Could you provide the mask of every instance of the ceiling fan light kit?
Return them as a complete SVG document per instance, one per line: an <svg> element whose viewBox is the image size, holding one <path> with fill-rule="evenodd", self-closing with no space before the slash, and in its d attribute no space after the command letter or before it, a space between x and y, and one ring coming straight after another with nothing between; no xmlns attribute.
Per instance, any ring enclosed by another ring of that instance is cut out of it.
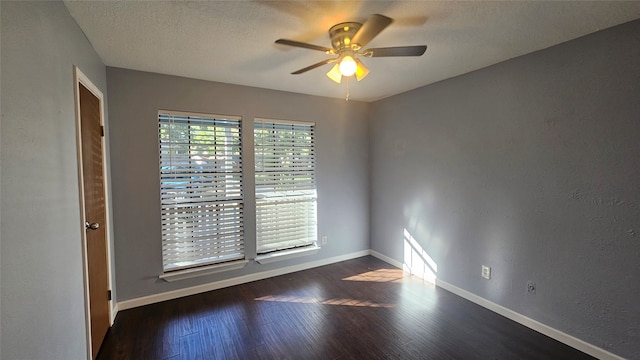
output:
<svg viewBox="0 0 640 360"><path fill-rule="evenodd" d="M345 55L342 59L339 64L339 68L342 75L348 77L353 75L356 71L357 65L355 61L350 55Z"/></svg>
<svg viewBox="0 0 640 360"><path fill-rule="evenodd" d="M348 78L355 76L358 82L368 75L369 71L359 59L361 57L384 57L407 56L422 56L426 50L426 45L363 49L370 41L389 25L394 20L382 15L374 14L363 24L356 22L345 22L334 25L329 30L329 35L331 42L331 48L284 39L279 39L275 42L279 44L321 51L328 55L338 55L338 57L327 59L291 73L297 75L330 63L336 63L326 75L336 83L341 83L343 77Z"/></svg>
<svg viewBox="0 0 640 360"><path fill-rule="evenodd" d="M343 76L340 70L340 65L341 64L337 63L332 68L326 75L332 80L337 83L341 83L342 77Z"/></svg>

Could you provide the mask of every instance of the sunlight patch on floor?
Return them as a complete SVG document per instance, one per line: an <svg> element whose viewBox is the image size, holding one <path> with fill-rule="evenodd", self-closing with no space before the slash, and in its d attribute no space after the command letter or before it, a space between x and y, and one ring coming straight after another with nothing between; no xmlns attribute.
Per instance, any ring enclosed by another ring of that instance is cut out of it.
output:
<svg viewBox="0 0 640 360"><path fill-rule="evenodd" d="M321 299L307 297L303 297L280 295L270 295L261 297L254 299L258 301L285 302L292 303L317 304L324 305L329 305L348 306L361 307L390 308L395 307L395 304L381 303L377 303L367 300L361 300L345 298Z"/></svg>
<svg viewBox="0 0 640 360"><path fill-rule="evenodd" d="M379 282L392 282L399 283L404 281L407 276L402 269L380 269L344 278L341 280L352 281Z"/></svg>

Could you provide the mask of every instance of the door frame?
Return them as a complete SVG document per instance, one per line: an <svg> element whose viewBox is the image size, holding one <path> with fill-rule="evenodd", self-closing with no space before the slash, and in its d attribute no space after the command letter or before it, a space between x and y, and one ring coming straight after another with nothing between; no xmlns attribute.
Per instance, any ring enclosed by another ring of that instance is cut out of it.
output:
<svg viewBox="0 0 640 360"><path fill-rule="evenodd" d="M76 126L76 143L79 192L80 214L79 224L81 235L83 274L85 321L87 352L87 359L92 359L91 321L88 262L87 244L87 240L85 228L85 218L86 216L84 198L84 175L82 157L82 147L80 101L79 85L81 84L100 100L100 124L104 127L104 97L102 92L98 88L78 67L73 65L74 91L75 110ZM113 289L112 282L111 260L112 254L112 245L110 227L111 222L110 215L110 190L107 175L106 137L103 137L101 146L102 156L103 186L105 194L105 233L107 260L107 273L108 289ZM110 326L112 326L117 312L117 306L113 297L109 302L109 316Z"/></svg>

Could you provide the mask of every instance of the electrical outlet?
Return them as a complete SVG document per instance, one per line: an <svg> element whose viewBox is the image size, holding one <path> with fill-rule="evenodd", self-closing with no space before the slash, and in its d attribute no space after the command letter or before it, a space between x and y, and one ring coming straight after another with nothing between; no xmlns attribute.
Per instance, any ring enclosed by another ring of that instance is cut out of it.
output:
<svg viewBox="0 0 640 360"><path fill-rule="evenodd" d="M535 294L536 290L536 284L532 281L528 281L527 284L527 293L531 294Z"/></svg>
<svg viewBox="0 0 640 360"><path fill-rule="evenodd" d="M322 236L321 240L321 244L323 245L327 245L328 239L326 235L324 236Z"/></svg>
<svg viewBox="0 0 640 360"><path fill-rule="evenodd" d="M482 264L481 276L486 279L490 279L491 277L491 268L487 266L483 265Z"/></svg>

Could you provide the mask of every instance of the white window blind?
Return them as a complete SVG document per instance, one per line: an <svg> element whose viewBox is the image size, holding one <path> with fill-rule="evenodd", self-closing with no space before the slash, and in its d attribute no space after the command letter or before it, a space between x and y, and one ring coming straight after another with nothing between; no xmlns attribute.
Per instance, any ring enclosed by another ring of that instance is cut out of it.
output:
<svg viewBox="0 0 640 360"><path fill-rule="evenodd" d="M317 198L315 180L314 124L256 119L254 127L256 217L257 253L260 254L316 244L317 239L316 208Z"/></svg>
<svg viewBox="0 0 640 360"><path fill-rule="evenodd" d="M160 190L161 205L163 268L165 272L240 259L244 259L242 167L240 118L222 117L212 115L159 111Z"/></svg>

